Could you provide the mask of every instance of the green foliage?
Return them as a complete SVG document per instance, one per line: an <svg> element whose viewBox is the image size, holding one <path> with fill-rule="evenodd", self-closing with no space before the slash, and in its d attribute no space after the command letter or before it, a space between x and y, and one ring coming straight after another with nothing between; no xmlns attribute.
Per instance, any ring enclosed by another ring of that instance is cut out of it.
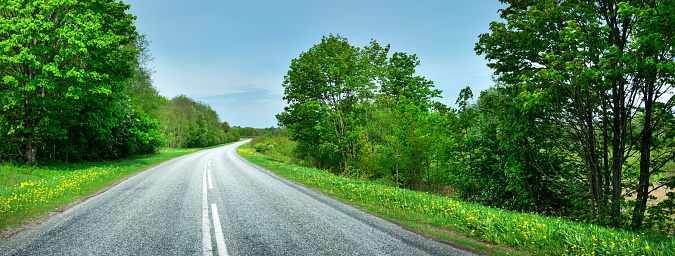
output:
<svg viewBox="0 0 675 256"><path fill-rule="evenodd" d="M134 59L130 62L135 71L133 77L127 80L125 93L128 97L131 105L143 113L154 119L159 119L161 108L166 104L167 99L159 95L159 92L153 84L152 75L155 71L150 68L150 62L154 59L149 49L149 42L144 34L140 34L133 41L124 47L135 50L137 53Z"/></svg>
<svg viewBox="0 0 675 256"><path fill-rule="evenodd" d="M451 195L490 206L578 219L599 224L638 229L660 227L669 230L673 223L673 194L656 200L649 195L658 188L673 188L675 180L664 172L665 166L675 160L675 147L671 134L675 124L672 91L674 68L671 38L662 36L674 24L665 17L672 14L674 8L626 3L543 1L525 3L505 1L511 5L501 12L506 23L491 23L491 33L481 35L475 50L493 62L488 65L497 71L496 86L480 93L477 103L472 103L473 93L469 87L464 88L457 99L458 109L451 109L433 100L441 95L431 81L416 75L415 70L420 63L416 56L403 53L388 54L389 46L381 47L374 41L362 49L350 46L345 38L330 35L292 62L283 84L289 106L278 116L279 124L288 128L290 139L296 142L293 151L287 150L274 156L343 175L413 189ZM255 146L256 150L269 154L281 144L263 140ZM658 44L643 38L660 39ZM625 28L626 36L615 34Z"/></svg>
<svg viewBox="0 0 675 256"><path fill-rule="evenodd" d="M567 176L563 171L579 167L568 162L565 152L570 149L557 140L556 129L541 122L541 116L545 108L539 106L540 112L524 113L520 111L522 102L512 102L515 92L509 88L499 87L482 92L479 102L471 108L469 112L477 111L469 122L465 143L462 168L458 169L455 187L461 191L464 198L477 201L487 205L522 211L533 211L555 216L569 216L571 207L572 191L584 190L583 184L575 180L575 176Z"/></svg>
<svg viewBox="0 0 675 256"><path fill-rule="evenodd" d="M295 155L295 151L297 142L291 141L287 136L280 134L275 135L271 133L268 133L263 136L253 138L249 144L251 148L255 149L258 152L270 156L287 163L302 164Z"/></svg>
<svg viewBox="0 0 675 256"><path fill-rule="evenodd" d="M381 47L375 40L362 49L349 45L346 38L330 35L292 62L284 81L285 97L289 104L285 111L277 116L279 124L288 128L291 139L298 142L295 156L309 165L331 170L346 175L399 183L408 187L429 188L429 170L431 163L433 145L430 122L434 117L432 110L438 105L431 100L440 96L440 91L433 88L433 82L415 75L415 69L420 63L416 56L398 52L388 57L389 46Z"/></svg>
<svg viewBox="0 0 675 256"><path fill-rule="evenodd" d="M161 101L150 79L151 71L147 67L150 57L144 35L138 36L132 23L134 16L124 13L130 7L120 2L106 1L75 2L71 1L40 1L28 3L21 1L5 1L0 6L0 40L2 71L4 76L1 83L0 101L3 106L0 116L3 122L0 126L1 136L9 145L2 149L2 158L8 160L22 155L30 165L34 164L37 157L60 161L94 161L102 159L115 159L154 152L164 143L155 114L156 110Z"/></svg>
<svg viewBox="0 0 675 256"><path fill-rule="evenodd" d="M162 109L160 119L163 124L168 147L173 148L190 148L210 146L240 140L240 135L235 131L225 131L223 124L219 119L217 113L204 103L197 102L183 95L179 95L170 100Z"/></svg>
<svg viewBox="0 0 675 256"><path fill-rule="evenodd" d="M3 77L0 83L0 101L4 124L2 133L12 137L12 141L29 164L34 165L38 148L47 144L47 141L61 138L67 133L58 124L65 121L63 115L70 108L77 108L81 103L89 98L97 98L99 103L91 107L96 107L109 105L104 101L114 100L122 88L122 83L132 75L132 69L128 63L133 57L133 50L120 47L132 41L136 33L132 24L133 16L125 13L129 6L122 3L101 0L82 2L61 0L28 2L11 0L0 3L0 65Z"/></svg>
<svg viewBox="0 0 675 256"><path fill-rule="evenodd" d="M264 135L268 133L275 135L279 132L279 129L274 127L259 129L260 128L246 127L235 126L231 128L231 130L237 132L240 136L248 138L251 138L260 136Z"/></svg>
<svg viewBox="0 0 675 256"><path fill-rule="evenodd" d="M201 147L239 140L239 134L219 121L215 111L206 105L181 96L170 101L160 96L152 81L153 70L149 67L152 57L146 36L137 34L132 22L135 17L125 13L130 7L120 2L100 0L83 2L62 0L28 2L11 0L0 3L0 70L2 75L0 82L0 138L4 142L0 149L0 159L17 162L22 158L32 166L38 157L45 161L62 161L69 162L111 160L156 152L160 146L181 147Z"/></svg>
<svg viewBox="0 0 675 256"><path fill-rule="evenodd" d="M347 163L355 157L356 150L355 145L358 135L356 131L358 119L357 115L363 111L358 103L372 94L374 83L370 76L370 60L366 54L358 48L350 45L344 37L330 35L322 37L322 42L301 54L299 58L292 60L290 69L284 78L285 98L289 104L277 118L280 125L289 128L291 139L316 146L323 145L333 145L327 148L334 148L340 152L338 160L342 166L334 166L343 170L348 169Z"/></svg>
<svg viewBox="0 0 675 256"><path fill-rule="evenodd" d="M530 2L506 1L509 6L500 12L506 23L494 22L490 25L491 33L481 35L475 51L485 56L503 84L518 93L511 94L515 109L524 117L515 120L528 120L530 115L537 114L533 127L539 127L546 139L534 141L544 149L551 149L558 154L567 154L567 160L580 163L580 168L550 168L562 174L554 176L544 173L555 180L576 185L565 188L567 194L582 194L585 198L575 203L578 209L591 208L583 218L587 220L617 226L628 225L635 230L643 227L654 180L652 175L661 172L664 163L673 160L674 153L671 147L661 143L665 124L674 122L666 113L672 110L673 75L675 71L673 62L675 39L668 35L675 27L672 17L675 7L667 1L542 1ZM632 164L627 161L639 153L639 171L631 181ZM635 202L626 197L626 189L635 191ZM668 184L672 181L657 181Z"/></svg>
<svg viewBox="0 0 675 256"><path fill-rule="evenodd" d="M675 254L675 239L669 235L651 230L636 232L571 221L558 217L549 217L530 212L518 212L469 203L452 198L398 188L334 175L325 171L284 163L249 150L247 145L243 145L236 151L244 158L285 178L296 182L344 202L361 208L368 212L411 227L417 227L431 235L442 233L461 234L460 240L477 239L490 244L471 244L475 249L484 250L496 247L489 254L497 252L505 245L536 255L623 255L627 253L638 255L668 255Z"/></svg>

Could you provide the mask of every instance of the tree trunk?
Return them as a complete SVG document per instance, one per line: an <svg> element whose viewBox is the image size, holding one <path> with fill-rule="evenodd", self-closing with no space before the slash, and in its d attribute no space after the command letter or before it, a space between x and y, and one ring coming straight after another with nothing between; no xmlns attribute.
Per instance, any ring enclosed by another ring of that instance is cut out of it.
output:
<svg viewBox="0 0 675 256"><path fill-rule="evenodd" d="M623 199L622 196L622 170L625 159L624 153L626 148L626 133L627 125L626 121L627 117L626 109L624 105L625 98L624 84L623 77L619 80L614 87L612 96L613 102L613 125L612 130L613 134L612 139L612 194L612 204L610 213L613 225L617 227L620 226L621 203Z"/></svg>
<svg viewBox="0 0 675 256"><path fill-rule="evenodd" d="M603 150L602 154L603 160L603 164L602 171L604 176L603 193L603 203L606 203L608 198L608 194L610 190L611 179L611 175L609 159L609 154L610 154L608 141L610 140L608 131L609 131L608 125L609 123L609 115L607 111L607 101L603 100L602 106L603 120L603 126L602 130L603 140ZM605 91L601 91L602 99L606 99L607 97ZM601 209L603 215L607 209Z"/></svg>
<svg viewBox="0 0 675 256"><path fill-rule="evenodd" d="M34 142L34 134L35 128L33 124L34 122L30 117L32 113L31 112L30 99L23 93L22 97L24 101L24 108L22 116L22 121L25 125L25 129L28 131L24 133L25 143L25 158L27 165L34 166L36 158L37 146Z"/></svg>
<svg viewBox="0 0 675 256"><path fill-rule="evenodd" d="M643 90L644 90L644 97L645 113L640 149L640 172L635 206L633 210L632 223L632 229L638 229L642 226L649 196L650 178L650 170L651 152L653 131L652 122L654 90L654 82L648 82Z"/></svg>
<svg viewBox="0 0 675 256"><path fill-rule="evenodd" d="M26 128L27 128L29 132L26 136L26 148L25 157L26 161L30 166L34 166L36 158L37 146L37 144L33 142L34 138L33 131L34 133L34 128L31 122L27 122Z"/></svg>

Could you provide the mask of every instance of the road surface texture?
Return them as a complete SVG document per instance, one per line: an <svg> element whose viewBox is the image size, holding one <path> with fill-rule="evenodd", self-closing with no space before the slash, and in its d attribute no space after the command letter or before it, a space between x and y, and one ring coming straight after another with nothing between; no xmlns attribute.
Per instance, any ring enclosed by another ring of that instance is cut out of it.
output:
<svg viewBox="0 0 675 256"><path fill-rule="evenodd" d="M34 228L14 236L0 244L0 254L5 255L474 255L405 230L399 226L285 180L248 162L236 154L236 148L244 142L198 152L171 160L132 177L105 192L69 209Z"/></svg>

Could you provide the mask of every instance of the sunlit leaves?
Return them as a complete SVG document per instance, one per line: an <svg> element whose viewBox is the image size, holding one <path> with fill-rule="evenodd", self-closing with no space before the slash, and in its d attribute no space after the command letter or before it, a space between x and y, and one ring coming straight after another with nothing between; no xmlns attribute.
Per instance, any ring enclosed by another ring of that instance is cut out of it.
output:
<svg viewBox="0 0 675 256"><path fill-rule="evenodd" d="M48 1L23 1L11 0L0 3L0 70L3 75L0 94L2 109L6 122L2 128L2 132L18 135L12 143L20 144L18 153L25 155L28 162L33 164L38 146L55 137L46 132L55 130L40 126L50 125L60 118L67 118L62 112L82 102L70 100L96 95L100 97L99 103L108 100L117 100L122 88L121 84L132 75L132 71L128 63L134 56L134 50L121 48L135 37L135 28L131 24L134 17L124 12L130 7L122 3L107 0L87 1L58 0ZM87 107L91 109L108 104L95 104Z"/></svg>
<svg viewBox="0 0 675 256"><path fill-rule="evenodd" d="M323 143L329 143L335 145L341 153L341 161L345 161L355 155L354 143L356 138L355 130L357 119L356 114L360 111L359 102L367 99L372 93L374 85L371 75L371 62L367 55L358 48L350 45L346 38L330 35L323 37L321 42L291 61L290 69L284 79L283 85L285 91L284 98L289 104L281 114L277 115L280 125L290 128L292 138L316 145Z"/></svg>
<svg viewBox="0 0 675 256"><path fill-rule="evenodd" d="M510 5L500 12L505 22L492 22L491 33L481 35L475 49L478 54L484 54L504 86L511 88L516 116L525 112L524 118L531 118L530 114L539 113L532 125L542 128L540 133L547 134L552 129L561 129L565 132L550 139L559 141L559 149L574 152L568 160L582 162L586 169L572 171L588 175L583 180L588 188L588 198L595 206L595 211L587 215L620 227L626 217L621 208L625 198L622 186L630 184L626 175L631 175L632 157L640 152L640 181L637 196L639 202L633 210L633 228L639 227L649 194L646 190L652 173L660 172L659 162L673 158L672 149L654 143L663 140L660 124L673 122L661 111L673 106L657 107L656 103L669 101L672 96L664 92L672 91L673 69L673 31L675 24L672 20L673 6L665 1L549 1L504 1ZM650 159L654 152L664 152L657 155L660 160ZM575 174L564 180L577 179ZM565 149L565 144L574 146Z"/></svg>

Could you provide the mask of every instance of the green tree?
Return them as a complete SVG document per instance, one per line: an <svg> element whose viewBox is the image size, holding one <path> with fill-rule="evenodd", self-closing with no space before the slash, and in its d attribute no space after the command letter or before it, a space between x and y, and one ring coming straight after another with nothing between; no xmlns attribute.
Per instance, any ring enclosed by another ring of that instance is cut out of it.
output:
<svg viewBox="0 0 675 256"><path fill-rule="evenodd" d="M290 69L284 79L285 99L289 105L277 117L279 124L290 129L292 139L300 142L304 145L328 145L329 151L336 150L339 154L339 161L343 163L341 169L347 169L347 163L355 154L355 145L358 135L355 131L357 124L357 115L361 110L358 103L372 93L375 85L370 77L370 59L358 48L350 45L346 38L330 35L323 37L321 43L312 47L291 62Z"/></svg>
<svg viewBox="0 0 675 256"><path fill-rule="evenodd" d="M132 42L125 46L136 51L135 57L130 63L134 71L134 76L126 82L126 88L125 92L132 104L142 112L155 119L159 118L160 109L166 104L167 99L160 95L156 87L154 86L152 77L154 70L149 66L154 59L149 49L149 42L145 34L140 34Z"/></svg>
<svg viewBox="0 0 675 256"><path fill-rule="evenodd" d="M495 70L501 82L519 88L518 101L522 101L521 111L527 112L539 107L549 108L543 121L555 123L557 128L565 130L562 143L574 145L570 160L577 158L583 162L587 192L587 197L593 205L592 219L619 226L627 222L621 210L626 174L630 169L628 160L639 150L641 156L641 178L637 184L628 184L639 192L636 199L641 202L632 211L632 228L641 227L650 185L650 174L659 171L648 156L659 150L650 143L654 140L652 114L667 112L654 110L654 102L672 102L666 92L672 90L673 65L672 38L667 31L673 31L672 8L668 1L539 1L533 2L503 1L510 5L500 12L506 23L493 22L490 28L492 33L481 35L475 51L492 61L489 66ZM635 119L638 112L645 112L644 120ZM662 161L671 155L659 155ZM664 108L673 107L670 103ZM642 146L635 144L639 140Z"/></svg>
<svg viewBox="0 0 675 256"><path fill-rule="evenodd" d="M456 100L456 104L461 107L463 112L467 112L466 111L468 105L467 100L471 99L473 98L473 94L469 86L468 86L463 89L460 92L458 99Z"/></svg>
<svg viewBox="0 0 675 256"><path fill-rule="evenodd" d="M433 88L433 82L415 74L415 68L421 64L415 55L397 52L392 55L388 62L384 80L380 89L382 95L381 100L385 100L387 106L391 108L396 121L393 127L393 133L396 138L393 148L397 154L396 161L396 173L397 179L409 188L423 189L423 184L430 168L432 155L432 145L435 141L430 139L433 133L430 124L430 113L433 103L432 99L440 96L441 91Z"/></svg>
<svg viewBox="0 0 675 256"><path fill-rule="evenodd" d="M578 183L576 177L563 172L578 168L575 163L566 160L568 149L565 144L560 144L560 130L543 120L548 109L540 105L523 112L523 105L530 103L516 96L522 91L518 87L508 86L498 86L482 92L478 102L470 107L465 114L460 114L461 124L457 127L458 143L463 143L461 149L466 153L462 155L462 164L455 175L459 176L455 180L464 197L487 205L503 207L514 210L544 212L550 215L571 215L570 200L574 192L583 191L584 185ZM460 134L467 134L466 138Z"/></svg>
<svg viewBox="0 0 675 256"><path fill-rule="evenodd" d="M646 1L642 4L619 3L619 9L633 24L627 43L625 58L629 59L626 64L627 77L637 92L641 100L637 107L640 117L637 122L642 125L638 135L639 141L637 148L640 153L639 174L636 190L636 197L631 218L632 227L636 229L641 227L644 221L650 195L656 186L652 183L652 176L663 172L664 166L675 158L675 150L672 145L673 141L664 136L673 126L673 120L672 112L675 100L671 95L675 85L675 38L673 34L675 27L675 7L670 1ZM675 188L675 183L672 179L659 181L662 185L671 188ZM650 215L652 220L662 208L657 205ZM672 205L669 214L663 213L667 216L672 216Z"/></svg>
<svg viewBox="0 0 675 256"><path fill-rule="evenodd" d="M133 74L129 63L133 58L134 50L122 48L133 40L136 35L135 29L132 25L133 16L125 13L129 6L122 3L108 0L78 1L59 0L47 1L28 1L10 0L0 3L0 65L2 73L0 84L0 97L3 119L8 123L5 132L17 140L13 142L22 145L19 153L25 156L26 162L31 165L35 163L38 148L45 143L45 139L64 133L57 122L63 110L69 108L66 104L78 99L108 95L121 88L121 84Z"/></svg>
<svg viewBox="0 0 675 256"><path fill-rule="evenodd" d="M184 95L179 95L170 100L168 104L165 105L162 112L161 121L165 128L167 139L167 145L172 148L182 148L187 146L194 137L194 128L197 122L196 108L194 108L195 102L191 99Z"/></svg>

